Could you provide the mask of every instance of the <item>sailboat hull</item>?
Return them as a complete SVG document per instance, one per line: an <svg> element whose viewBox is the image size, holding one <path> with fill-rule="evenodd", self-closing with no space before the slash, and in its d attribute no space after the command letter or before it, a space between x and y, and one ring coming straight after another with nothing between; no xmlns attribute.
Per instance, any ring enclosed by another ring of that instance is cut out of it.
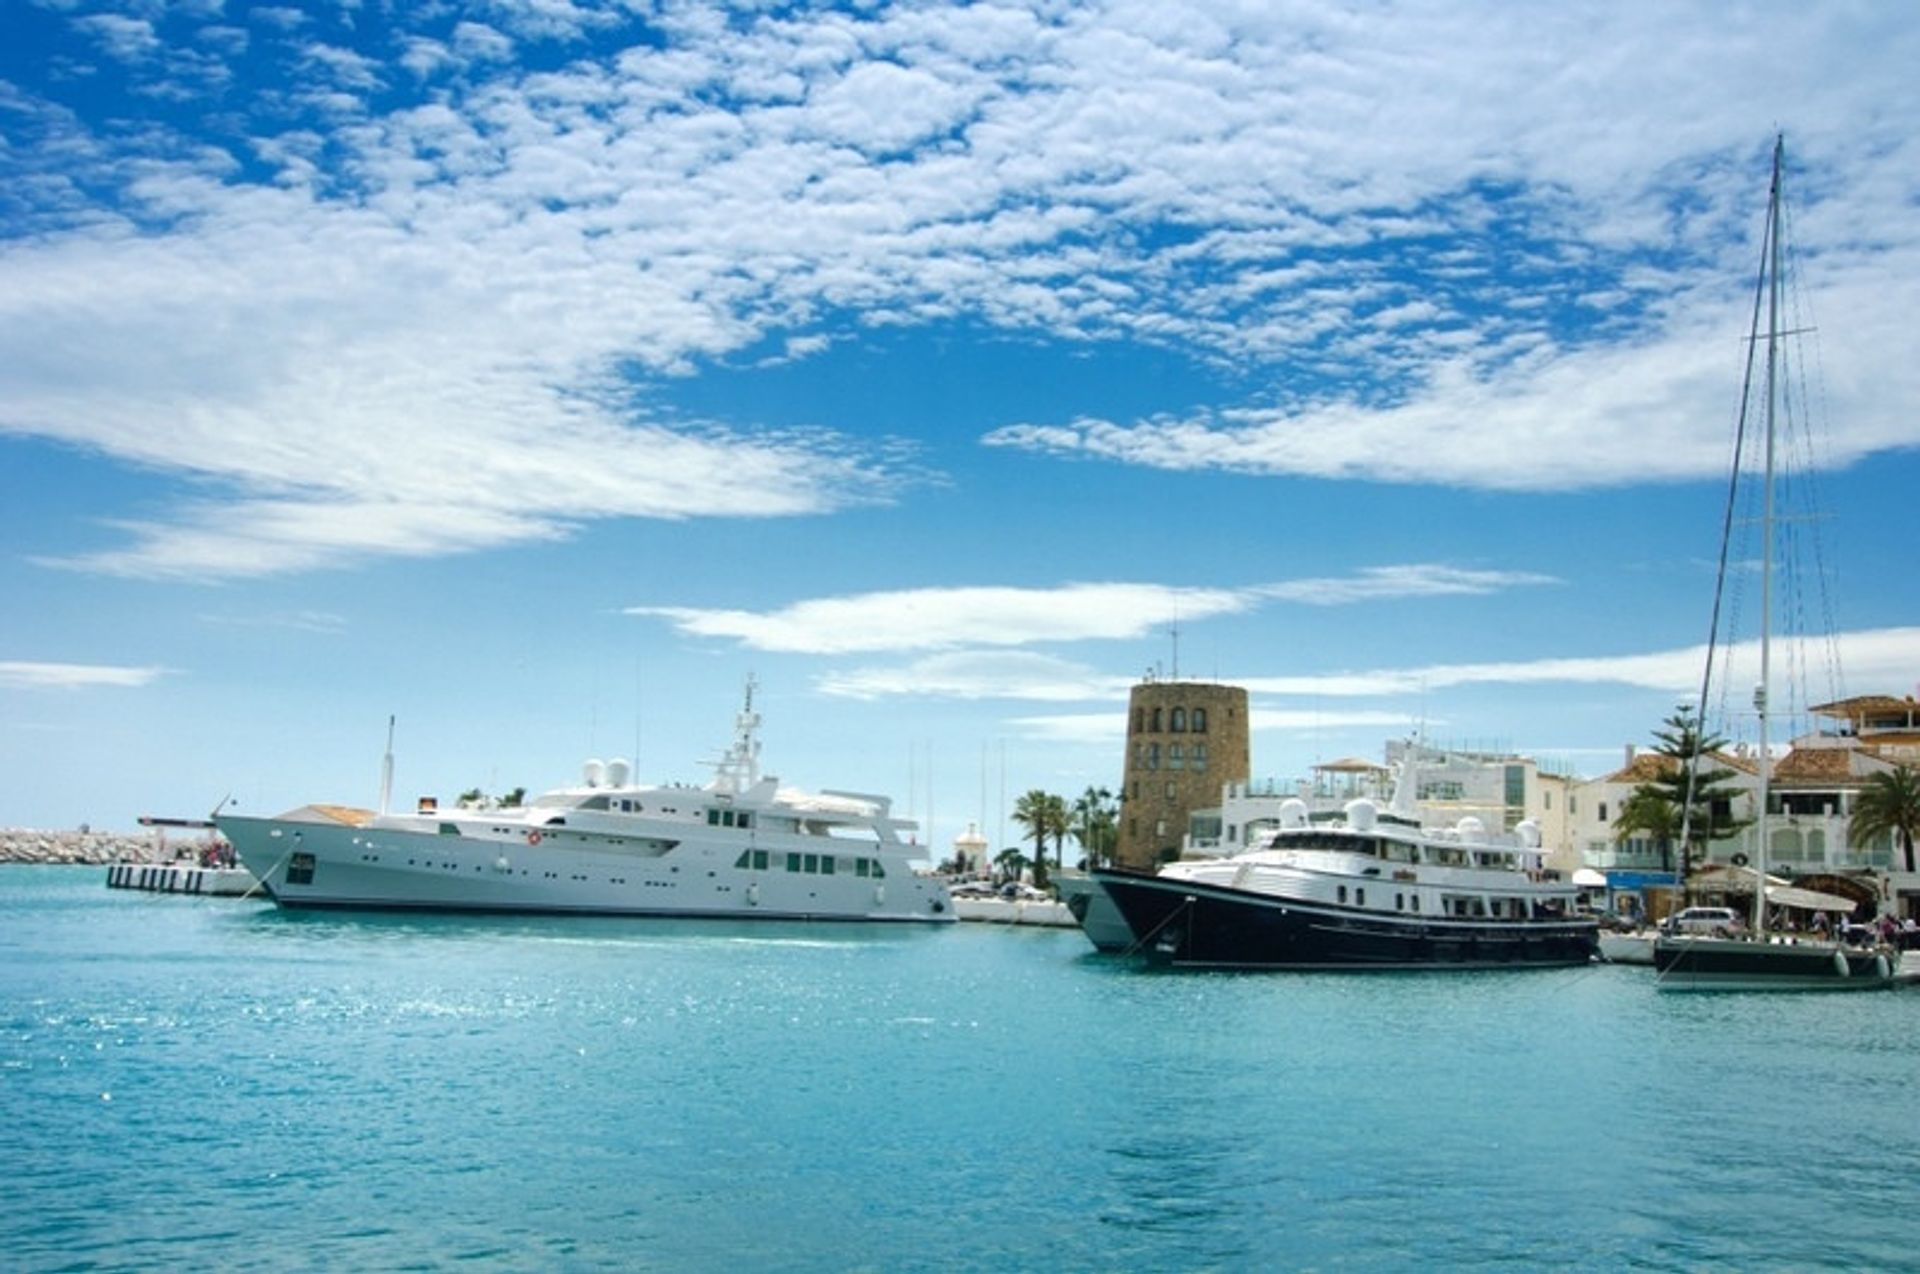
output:
<svg viewBox="0 0 1920 1274"><path fill-rule="evenodd" d="M1760 942L1738 939L1663 937L1654 944L1654 960L1659 986L1662 990L1777 991L1787 990L1838 991L1883 989L1892 986L1898 959L1885 949L1843 946L1817 942Z"/></svg>

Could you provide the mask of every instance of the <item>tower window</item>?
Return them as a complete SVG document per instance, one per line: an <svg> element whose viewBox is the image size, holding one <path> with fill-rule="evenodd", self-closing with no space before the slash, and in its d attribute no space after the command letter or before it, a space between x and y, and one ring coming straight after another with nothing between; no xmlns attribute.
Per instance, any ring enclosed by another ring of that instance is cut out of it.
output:
<svg viewBox="0 0 1920 1274"><path fill-rule="evenodd" d="M1187 722L1185 709L1177 706L1170 710L1170 732L1185 732Z"/></svg>
<svg viewBox="0 0 1920 1274"><path fill-rule="evenodd" d="M1205 708L1197 707L1192 710L1191 725L1192 732L1204 734L1207 730L1207 714Z"/></svg>

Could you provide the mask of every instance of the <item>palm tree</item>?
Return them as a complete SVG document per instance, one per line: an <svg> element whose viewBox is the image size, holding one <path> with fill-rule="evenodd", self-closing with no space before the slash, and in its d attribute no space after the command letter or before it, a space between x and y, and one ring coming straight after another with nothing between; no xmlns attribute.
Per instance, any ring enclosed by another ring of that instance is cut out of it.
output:
<svg viewBox="0 0 1920 1274"><path fill-rule="evenodd" d="M1710 758L1727 746L1726 738L1705 733L1694 710L1681 704L1654 734L1657 753L1672 762L1658 776L1634 788L1614 824L1617 841L1639 832L1651 836L1661 850L1663 869L1673 870L1672 849L1686 829L1678 870L1683 879L1694 862L1705 857L1706 843L1731 836L1748 824L1731 816L1732 800L1738 789L1726 783L1736 771L1710 762Z"/></svg>
<svg viewBox="0 0 1920 1274"><path fill-rule="evenodd" d="M1855 800L1849 824L1849 843L1858 848L1889 834L1904 854L1907 873L1915 872L1915 845L1920 836L1920 775L1904 763L1891 771L1873 774Z"/></svg>
<svg viewBox="0 0 1920 1274"><path fill-rule="evenodd" d="M1009 847L1001 851L993 860L995 864L1006 878L1017 880L1028 864L1027 860L1017 847Z"/></svg>
<svg viewBox="0 0 1920 1274"><path fill-rule="evenodd" d="M1069 829L1069 823L1066 804L1061 797L1034 788L1018 798L1011 818L1027 830L1027 837L1035 841L1035 852L1033 860L1034 883L1037 888L1045 888L1047 883L1047 863L1046 844L1049 837L1055 838L1057 852Z"/></svg>
<svg viewBox="0 0 1920 1274"><path fill-rule="evenodd" d="M1089 865L1098 866L1110 861L1117 838L1117 809L1111 792L1103 787L1089 786L1073 804L1072 811L1075 824L1073 834L1079 842Z"/></svg>
<svg viewBox="0 0 1920 1274"><path fill-rule="evenodd" d="M1622 844L1636 835L1644 835L1654 842L1660 854L1663 870L1672 870L1672 847L1681 837L1681 806L1655 784L1642 784L1634 789L1622 803L1613 822L1614 841Z"/></svg>

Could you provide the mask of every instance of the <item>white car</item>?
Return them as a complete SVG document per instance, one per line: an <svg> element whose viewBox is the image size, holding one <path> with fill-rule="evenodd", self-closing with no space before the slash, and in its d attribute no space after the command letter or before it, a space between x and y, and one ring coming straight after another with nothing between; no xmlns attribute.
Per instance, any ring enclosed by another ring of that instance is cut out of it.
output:
<svg viewBox="0 0 1920 1274"><path fill-rule="evenodd" d="M1670 918L1667 923L1671 932L1686 934L1703 934L1717 936L1728 936L1741 930L1745 926L1741 917L1733 908L1722 907L1694 906L1686 908Z"/></svg>

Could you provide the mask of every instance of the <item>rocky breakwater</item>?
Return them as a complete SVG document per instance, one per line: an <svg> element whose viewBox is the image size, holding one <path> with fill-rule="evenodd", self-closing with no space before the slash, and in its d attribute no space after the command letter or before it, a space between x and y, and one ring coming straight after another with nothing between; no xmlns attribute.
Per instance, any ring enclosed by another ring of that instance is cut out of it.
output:
<svg viewBox="0 0 1920 1274"><path fill-rule="evenodd" d="M153 837L144 833L95 832L89 829L54 831L0 828L0 862L54 864L102 864L132 860L147 861L155 858L156 848Z"/></svg>

